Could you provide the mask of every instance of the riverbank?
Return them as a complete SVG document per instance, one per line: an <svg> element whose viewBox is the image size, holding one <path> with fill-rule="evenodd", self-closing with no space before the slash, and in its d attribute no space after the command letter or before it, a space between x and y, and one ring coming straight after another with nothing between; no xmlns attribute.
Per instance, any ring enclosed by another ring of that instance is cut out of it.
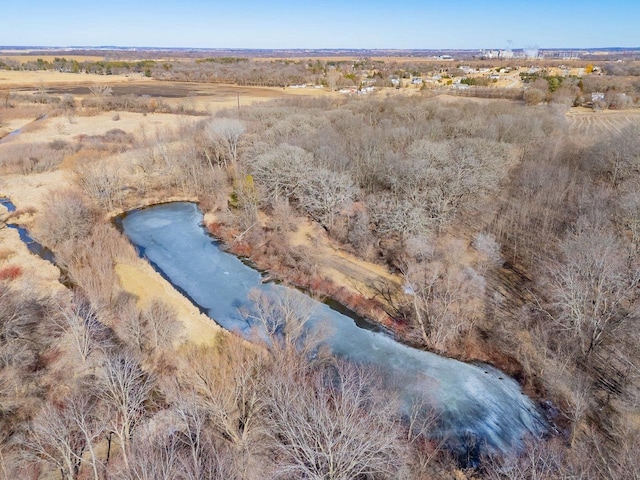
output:
<svg viewBox="0 0 640 480"><path fill-rule="evenodd" d="M379 324L392 333L397 340L413 348L426 349L411 327L401 319L394 318L388 313L393 310L382 288L400 289L404 283L402 277L387 271L384 267L359 258L345 250L317 224L306 218L295 218L295 229L284 234L277 233L270 215L261 213L259 231L243 235L241 231L228 220L228 216L207 212L205 216L205 226L214 237L222 242L229 252L247 259L260 270L268 273L268 277L303 290L320 299L331 298L359 315ZM473 332L467 332L449 349L438 353L463 362L478 362L492 365L521 382L527 394L539 398L541 393L533 378L530 382L524 375L522 367L515 359L504 352L498 351Z"/></svg>
<svg viewBox="0 0 640 480"><path fill-rule="evenodd" d="M202 227L202 212L193 203L174 203L138 210L125 216L122 221L123 232L151 264L222 327L250 341L263 338L272 328L276 335L297 332L291 341L301 338L312 338L317 346L336 357L378 372L383 380L384 390L400 398L399 410L402 415L418 415L420 421L433 410L438 414L437 427L433 426L428 436L443 439L449 449L461 453L467 452L469 435L478 441L477 451L507 453L518 447L527 435L538 437L546 428L546 423L533 403L521 393L519 385L501 372L488 366L464 363L428 352L410 348L384 334L359 327L352 320L290 287L263 283L261 273L240 261L236 256L222 250L217 242L212 242ZM284 317L287 323L279 330Z"/></svg>

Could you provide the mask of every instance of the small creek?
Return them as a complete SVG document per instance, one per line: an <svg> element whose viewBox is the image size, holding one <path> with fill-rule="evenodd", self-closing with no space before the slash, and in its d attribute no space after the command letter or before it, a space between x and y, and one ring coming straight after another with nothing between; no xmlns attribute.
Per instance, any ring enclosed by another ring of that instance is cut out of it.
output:
<svg viewBox="0 0 640 480"><path fill-rule="evenodd" d="M52 251L34 240L29 234L26 228L14 223L8 223L5 225L9 228L17 230L20 238L27 247L29 251L52 263L55 264L55 257ZM15 205L7 198L0 198L0 205L4 206L8 211L10 213L17 211Z"/></svg>
<svg viewBox="0 0 640 480"><path fill-rule="evenodd" d="M431 433L436 438L446 438L447 447L458 454L476 457L481 451L508 453L518 449L526 436L541 437L547 429L546 423L537 407L521 390L517 382L491 366L465 363L408 347L396 341L385 333L361 327L351 318L324 304L313 300L292 288L272 283L262 283L262 275L233 255L223 251L219 243L207 234L202 225L203 215L194 203L176 202L132 211L117 220L118 225L138 250L161 274L220 325L249 339L264 334L259 324L245 314L256 309L249 292L258 291L272 298L294 296L307 305L311 319L307 325L308 331L321 338L321 343L337 356L359 364L370 366L380 371L388 387L399 393L403 403L403 413L408 414L413 404L419 402L438 412L439 424Z"/></svg>
<svg viewBox="0 0 640 480"><path fill-rule="evenodd" d="M11 141L14 138L18 136L22 133L24 128L28 126L44 120L48 118L48 114L43 114L31 122L30 122L22 127L12 131L8 133L2 137L0 137L0 144Z"/></svg>

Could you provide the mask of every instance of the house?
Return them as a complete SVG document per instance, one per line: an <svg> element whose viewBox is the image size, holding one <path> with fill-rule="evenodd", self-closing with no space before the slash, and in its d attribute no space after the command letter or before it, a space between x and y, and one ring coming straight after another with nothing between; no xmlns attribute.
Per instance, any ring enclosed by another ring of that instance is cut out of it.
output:
<svg viewBox="0 0 640 480"><path fill-rule="evenodd" d="M420 85L423 83L423 79L420 77L413 77L411 81L412 84L415 85Z"/></svg>

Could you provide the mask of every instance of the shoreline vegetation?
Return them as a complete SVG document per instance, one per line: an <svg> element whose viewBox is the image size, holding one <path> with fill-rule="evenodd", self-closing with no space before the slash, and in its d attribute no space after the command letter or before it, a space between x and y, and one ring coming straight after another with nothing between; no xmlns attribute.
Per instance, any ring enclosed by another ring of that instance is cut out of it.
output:
<svg viewBox="0 0 640 480"><path fill-rule="evenodd" d="M638 95L633 61L558 80L554 66L525 85L528 94L517 100L460 96L449 87L382 86L368 95L339 94L340 83L366 80L369 65L323 61L316 74L325 88L270 88L175 81L107 75L0 71L0 195L10 197L19 210L1 218L26 226L34 238L54 252L63 272L62 284L53 266L28 253L15 230L0 227L0 357L2 364L0 463L7 476L44 476L60 471L65 478L150 475L158 465L169 468L167 453L212 478L254 478L279 475L303 461L294 452L317 452L294 432L302 417L315 419L308 431L319 432L329 422L342 421L344 438L364 446L364 433L377 432L374 456L356 460L376 478L437 478L447 474L467 478L581 477L632 478L640 467L634 453L640 445L637 408L640 386L637 370L638 242ZM395 417L384 399L375 397L375 375L324 357L308 364L286 341L274 352L255 351L217 328L151 268L109 221L123 211L173 200L197 201L205 215L205 227L229 249L280 280L333 299L391 329L404 343L455 358L491 363L519 381L528 395L538 398L557 431L547 439L530 443L519 459L482 458L482 466L451 456L425 434L434 424L413 425ZM246 63L174 62L170 71L200 73L231 65L240 70ZM119 404L113 380L129 374L133 404ZM310 64L267 63L262 74L281 70L277 81ZM206 426L207 433L191 446L186 432ZM591 101L592 91L605 92L602 105L571 107ZM184 435L177 444L162 435L165 425ZM302 399L285 412L275 406L291 396ZM349 389L336 391L333 374ZM65 432L55 445L52 430ZM318 459L313 468L325 468L327 459ZM391 61L376 69L400 68ZM361 411L377 413L363 420Z"/></svg>

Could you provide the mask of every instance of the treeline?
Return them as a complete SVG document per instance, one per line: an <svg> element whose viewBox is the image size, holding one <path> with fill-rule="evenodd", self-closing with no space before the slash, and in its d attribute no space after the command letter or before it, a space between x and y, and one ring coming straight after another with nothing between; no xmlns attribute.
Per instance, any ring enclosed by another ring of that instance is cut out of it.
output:
<svg viewBox="0 0 640 480"><path fill-rule="evenodd" d="M77 73L91 73L108 75L115 74L142 73L150 73L150 69L155 67L159 63L154 60L140 60L136 61L116 60L80 61L73 59L70 60L63 57L56 57L51 61L38 58L34 60L24 62L12 61L8 56L0 65L0 67L9 70L25 70L29 71L40 70L53 70L62 72Z"/></svg>

